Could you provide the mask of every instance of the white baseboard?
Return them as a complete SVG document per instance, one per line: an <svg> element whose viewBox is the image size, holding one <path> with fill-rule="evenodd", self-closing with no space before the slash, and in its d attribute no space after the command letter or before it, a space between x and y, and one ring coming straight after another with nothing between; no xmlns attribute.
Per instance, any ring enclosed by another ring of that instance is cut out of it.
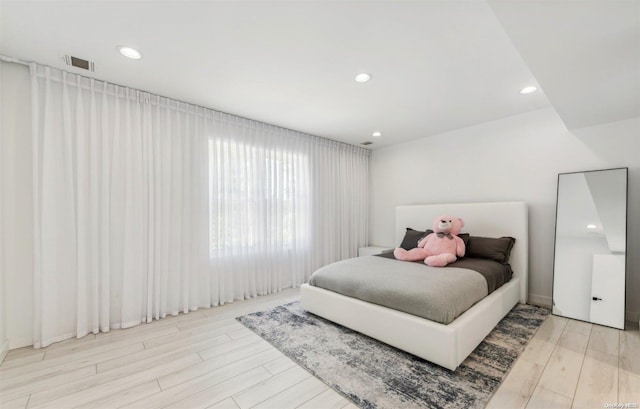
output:
<svg viewBox="0 0 640 409"><path fill-rule="evenodd" d="M11 339L9 342L9 349L11 350L24 347L31 346L33 345L33 340L30 338L24 338L20 339Z"/></svg>
<svg viewBox="0 0 640 409"><path fill-rule="evenodd" d="M535 305L551 308L552 306L552 298L548 296L546 296L535 294L529 293L528 299L528 303Z"/></svg>
<svg viewBox="0 0 640 409"><path fill-rule="evenodd" d="M2 363L6 356L9 351L9 341L7 340L5 340L0 347L0 364Z"/></svg>

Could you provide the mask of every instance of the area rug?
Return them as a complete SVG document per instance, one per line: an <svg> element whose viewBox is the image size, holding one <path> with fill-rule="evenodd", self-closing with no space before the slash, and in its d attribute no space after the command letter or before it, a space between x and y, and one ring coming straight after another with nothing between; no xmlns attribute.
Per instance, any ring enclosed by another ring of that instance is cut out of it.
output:
<svg viewBox="0 0 640 409"><path fill-rule="evenodd" d="M453 372L344 327L307 312L300 307L298 301L271 309L243 316L237 319L329 386L361 408L397 409L414 408L483 408L498 387L521 352L549 313L547 309L529 305L517 304L460 366Z"/></svg>

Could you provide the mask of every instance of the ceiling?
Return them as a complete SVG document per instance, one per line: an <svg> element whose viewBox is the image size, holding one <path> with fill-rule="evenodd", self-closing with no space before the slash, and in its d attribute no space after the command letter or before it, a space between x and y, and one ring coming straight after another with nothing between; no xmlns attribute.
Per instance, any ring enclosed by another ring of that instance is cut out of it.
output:
<svg viewBox="0 0 640 409"><path fill-rule="evenodd" d="M572 2L568 1L229 1L5 1L0 1L0 54L41 63L241 116L348 143L374 142L373 148L420 138L550 106L555 109L570 129L640 116L640 1L605 0ZM95 73L66 66L61 59L65 53L95 62ZM115 47L126 44L141 50L144 58L136 61L123 58ZM372 80L361 85L353 80L358 72L372 73ZM524 96L518 91L529 84L539 87L538 91ZM382 137L372 137L372 131L382 131Z"/></svg>

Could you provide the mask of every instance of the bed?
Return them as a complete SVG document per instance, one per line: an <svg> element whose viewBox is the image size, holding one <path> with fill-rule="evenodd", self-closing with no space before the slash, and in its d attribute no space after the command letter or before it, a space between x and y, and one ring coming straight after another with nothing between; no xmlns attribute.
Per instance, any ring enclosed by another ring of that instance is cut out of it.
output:
<svg viewBox="0 0 640 409"><path fill-rule="evenodd" d="M476 303L449 324L442 324L408 313L385 307L307 284L301 285L301 305L305 310L369 336L451 370L455 370L496 325L518 302L527 303L528 263L528 219L526 203L520 202L498 202L492 203L441 204L401 206L396 207L395 242L390 247L396 246L402 241L407 227L422 228L430 226L433 218L441 214L452 214L462 217L465 221L464 231L476 236L495 237L509 236L516 239L508 259L514 273L509 281Z"/></svg>

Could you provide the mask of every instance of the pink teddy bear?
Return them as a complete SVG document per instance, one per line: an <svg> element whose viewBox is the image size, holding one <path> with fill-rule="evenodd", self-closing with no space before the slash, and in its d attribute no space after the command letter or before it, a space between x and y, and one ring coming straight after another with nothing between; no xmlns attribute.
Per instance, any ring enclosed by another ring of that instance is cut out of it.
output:
<svg viewBox="0 0 640 409"><path fill-rule="evenodd" d="M457 257L463 257L465 253L465 245L462 239L458 235L464 225L463 219L449 216L442 216L434 219L433 228L434 233L429 234L418 242L418 247L410 250L406 250L402 248L397 248L393 251L396 259L404 261L413 261L424 260L424 263L430 266L442 267L457 260Z"/></svg>

